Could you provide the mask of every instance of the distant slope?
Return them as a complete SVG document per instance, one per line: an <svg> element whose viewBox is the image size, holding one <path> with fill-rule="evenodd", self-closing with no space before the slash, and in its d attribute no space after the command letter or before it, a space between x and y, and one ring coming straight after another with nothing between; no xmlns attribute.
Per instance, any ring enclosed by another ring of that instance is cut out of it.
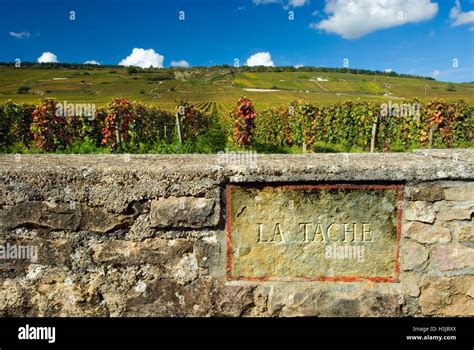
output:
<svg viewBox="0 0 474 350"><path fill-rule="evenodd" d="M225 68L169 69L131 72L123 67L82 67L78 69L58 68L18 68L0 66L0 101L11 100L19 102L37 102L41 98L52 97L62 101L95 103L99 105L107 103L111 98L120 96L148 103L166 106L173 106L177 98L186 99L194 103L213 101L222 109L226 106L234 105L239 96L245 95L253 99L258 107L286 103L296 98L302 98L308 101L324 103L351 99L382 100L413 98L428 99L436 96L450 100L463 99L474 105L474 84L451 84L455 91L447 91L447 83L418 78L398 77L387 75L341 73L332 71L310 72L246 72ZM29 88L27 93L19 94L18 89L22 86ZM257 89L276 89L281 91L264 92ZM252 89L257 91L248 91L244 89Z"/></svg>

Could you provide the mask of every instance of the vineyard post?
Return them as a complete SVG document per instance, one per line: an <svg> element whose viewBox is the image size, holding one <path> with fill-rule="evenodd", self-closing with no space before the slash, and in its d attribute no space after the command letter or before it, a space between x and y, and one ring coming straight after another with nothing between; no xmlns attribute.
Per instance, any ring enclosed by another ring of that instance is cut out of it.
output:
<svg viewBox="0 0 474 350"><path fill-rule="evenodd" d="M305 135L304 130L304 123L303 125L302 132L303 140L302 149L302 153L307 153L307 146L305 140L306 142L304 135Z"/></svg>
<svg viewBox="0 0 474 350"><path fill-rule="evenodd" d="M377 112L372 127L372 134L370 148L370 153L373 153L375 149L375 145L377 130L378 130L379 116Z"/></svg>
<svg viewBox="0 0 474 350"><path fill-rule="evenodd" d="M429 149L431 149L433 145L433 136L435 128L436 127L432 126L429 131Z"/></svg>
<svg viewBox="0 0 474 350"><path fill-rule="evenodd" d="M116 121L116 136L117 146L116 148L119 152L121 149L121 137L122 127L121 129L122 123L122 119L121 115L119 115Z"/></svg>
<svg viewBox="0 0 474 350"><path fill-rule="evenodd" d="M181 129L180 122L180 114L178 110L176 113L176 122L178 135L179 143L182 143Z"/></svg>

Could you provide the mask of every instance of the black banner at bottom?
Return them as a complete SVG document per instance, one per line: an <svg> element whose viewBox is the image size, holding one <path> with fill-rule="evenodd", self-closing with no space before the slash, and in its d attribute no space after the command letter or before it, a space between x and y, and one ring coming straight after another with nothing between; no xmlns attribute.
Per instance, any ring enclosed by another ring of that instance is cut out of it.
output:
<svg viewBox="0 0 474 350"><path fill-rule="evenodd" d="M306 338L313 338L315 346L337 348L344 346L384 349L384 347L423 348L474 349L474 318L469 318L0 318L0 350L37 348L55 349L84 347L93 348L106 344L107 348L114 347L134 347L138 344L163 344L157 348L165 347L165 343L159 342L168 337L175 337L181 346L185 344L195 345L206 337L218 338L227 337L237 340L243 338L259 338L270 341L277 341L283 337Z"/></svg>

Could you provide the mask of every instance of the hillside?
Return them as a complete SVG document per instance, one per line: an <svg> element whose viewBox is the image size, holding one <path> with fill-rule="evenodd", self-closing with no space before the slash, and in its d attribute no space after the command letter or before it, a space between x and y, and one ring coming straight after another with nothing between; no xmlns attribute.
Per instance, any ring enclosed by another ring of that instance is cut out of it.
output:
<svg viewBox="0 0 474 350"><path fill-rule="evenodd" d="M417 97L423 100L438 97L449 100L464 99L470 103L474 104L474 84L449 84L421 78L392 76L388 75L342 73L337 71L314 71L252 72L229 68L211 68L134 70L123 67L98 67L84 66L74 69L61 67L57 68L16 68L9 66L0 66L0 101L11 100L18 102L37 102L42 98L51 97L62 101L95 103L102 106L114 97L120 96L139 101L169 107L174 105L176 99L185 99L193 103L215 102L222 107L234 104L240 95L245 95L253 99L257 107L286 103L296 98L301 98L309 102L330 103L343 100L400 100ZM20 87L24 87L20 94Z"/></svg>

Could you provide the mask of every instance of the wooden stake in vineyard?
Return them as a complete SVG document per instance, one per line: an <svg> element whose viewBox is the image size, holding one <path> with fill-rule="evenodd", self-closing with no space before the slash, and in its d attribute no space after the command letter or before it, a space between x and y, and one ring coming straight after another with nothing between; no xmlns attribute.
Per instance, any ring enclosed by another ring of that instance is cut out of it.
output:
<svg viewBox="0 0 474 350"><path fill-rule="evenodd" d="M431 149L433 148L433 140L435 128L433 125L429 130L429 144L428 148Z"/></svg>
<svg viewBox="0 0 474 350"><path fill-rule="evenodd" d="M379 114L377 113L374 120L372 127L372 134L370 148L370 153L373 153L375 150L376 135L377 135L379 120Z"/></svg>
<svg viewBox="0 0 474 350"><path fill-rule="evenodd" d="M185 110L184 106L179 106L179 107L176 113L176 119L177 131L179 143L182 143L181 126L180 119L181 121L181 116L185 115L184 114L184 110Z"/></svg>

